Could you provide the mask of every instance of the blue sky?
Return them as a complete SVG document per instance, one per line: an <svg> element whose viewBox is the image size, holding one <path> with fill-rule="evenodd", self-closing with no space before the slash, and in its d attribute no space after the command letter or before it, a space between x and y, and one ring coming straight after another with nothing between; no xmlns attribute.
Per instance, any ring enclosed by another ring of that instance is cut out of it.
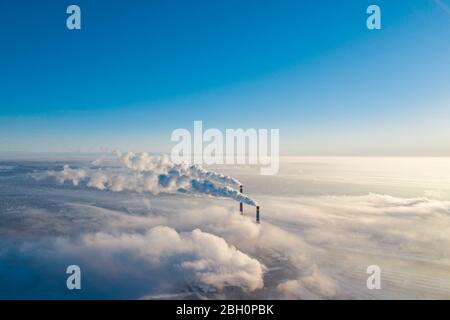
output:
<svg viewBox="0 0 450 320"><path fill-rule="evenodd" d="M97 151L104 149L170 151L170 133L178 127L191 128L194 120L203 120L205 127L230 128L279 128L282 154L397 155L450 155L450 17L450 0L342 1L255 1L251 0L115 1L18 1L0 2L0 151ZM79 4L82 12L82 31L69 31L65 25L68 4ZM371 31L366 28L366 7L374 2L382 9L382 30Z"/></svg>

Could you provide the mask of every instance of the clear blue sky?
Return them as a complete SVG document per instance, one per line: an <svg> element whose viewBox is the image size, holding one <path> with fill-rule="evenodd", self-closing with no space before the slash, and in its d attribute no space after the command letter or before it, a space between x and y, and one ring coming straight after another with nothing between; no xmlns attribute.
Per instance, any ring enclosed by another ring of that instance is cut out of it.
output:
<svg viewBox="0 0 450 320"><path fill-rule="evenodd" d="M179 127L191 128L193 120L203 120L205 127L232 128L280 128L282 154L391 154L450 155L450 0L328 1L201 0L30 1L17 0L0 2L0 151L97 151L103 148L129 150L170 151L170 132ZM373 2L382 8L382 30L371 31L366 28L366 7ZM80 5L82 13L82 30L70 31L65 27L66 9L69 4Z"/></svg>

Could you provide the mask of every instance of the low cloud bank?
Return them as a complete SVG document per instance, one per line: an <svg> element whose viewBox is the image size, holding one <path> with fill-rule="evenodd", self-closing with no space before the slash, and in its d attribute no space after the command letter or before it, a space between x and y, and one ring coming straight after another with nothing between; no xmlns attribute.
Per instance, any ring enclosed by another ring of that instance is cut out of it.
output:
<svg viewBox="0 0 450 320"><path fill-rule="evenodd" d="M337 285L332 279L322 273L317 266L313 266L310 274L299 279L284 281L277 286L277 290L281 298L288 299L316 299L320 298L325 299L335 299L337 292Z"/></svg>
<svg viewBox="0 0 450 320"><path fill-rule="evenodd" d="M229 177L205 173L197 168L173 166L161 157L127 154L118 156L115 163L101 161L75 168L67 166L61 171L46 171L43 177L49 176L61 183L68 182L81 188L55 188L29 182L20 189L21 179L13 186L28 196L16 200L12 197L0 203L4 206L0 227L0 234L27 244L30 254L36 259L0 273L4 278L20 279L19 271L12 277L8 273L25 265L34 270L47 270L54 262L41 253L50 251L57 261L65 253L64 263L80 264L88 278L85 283L100 288L93 292L93 297L101 298L117 289L111 296L124 298L176 296L186 294L191 298L274 298L299 299L448 298L450 284L442 280L450 277L448 251L450 244L450 202L429 193L422 197L405 198L373 193L362 196L259 196L265 220L259 225L254 222L254 210L240 215L236 204L226 200L239 197ZM366 289L367 266L377 264L388 281L382 291ZM53 273L44 278L49 292L55 288L52 283ZM13 290L17 284L3 281L1 286ZM205 194L212 197L186 197L178 194ZM112 192L95 192L80 186L93 188ZM0 266L7 256L0 254ZM217 290L201 292L203 287ZM138 192L161 193L157 196ZM22 247L11 251L23 253ZM133 192L112 193L120 190Z"/></svg>
<svg viewBox="0 0 450 320"><path fill-rule="evenodd" d="M117 235L102 233L91 234L84 237L82 241L87 247L113 253L122 252L130 252L143 258L153 265L162 264L176 257L180 261L176 264L181 268L182 272L191 273L195 281L218 289L222 289L227 286L234 286L239 287L246 291L253 291L263 287L263 267L258 260L252 258L238 250L234 246L230 246L224 239L196 228L193 232L179 233L174 229L166 226L159 226L151 229L143 235L134 233Z"/></svg>

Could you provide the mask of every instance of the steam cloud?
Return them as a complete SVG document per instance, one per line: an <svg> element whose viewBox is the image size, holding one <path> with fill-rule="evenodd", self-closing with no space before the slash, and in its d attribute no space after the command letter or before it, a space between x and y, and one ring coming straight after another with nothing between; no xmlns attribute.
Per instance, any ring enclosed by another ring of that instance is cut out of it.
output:
<svg viewBox="0 0 450 320"><path fill-rule="evenodd" d="M129 191L138 193L149 192L153 194L178 192L183 193L205 194L216 197L227 197L249 205L256 206L257 202L248 196L241 193L235 188L240 185L239 181L231 177L212 171L208 171L198 165L176 164L172 163L166 155L156 156L151 156L145 153L136 154L129 152L124 154L118 153L119 166L109 166L101 167L102 159L97 160L92 163L99 168L84 168L72 169L66 164L62 171L48 171L47 175L54 178L62 184L68 181L77 186L84 181L88 187L115 192Z"/></svg>

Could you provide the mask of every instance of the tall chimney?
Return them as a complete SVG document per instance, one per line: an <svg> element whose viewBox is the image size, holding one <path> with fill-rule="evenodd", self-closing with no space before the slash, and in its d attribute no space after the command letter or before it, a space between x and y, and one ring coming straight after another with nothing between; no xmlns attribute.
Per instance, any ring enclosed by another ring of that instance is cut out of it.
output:
<svg viewBox="0 0 450 320"><path fill-rule="evenodd" d="M260 221L260 207L258 206L256 206L256 221L259 225Z"/></svg>
<svg viewBox="0 0 450 320"><path fill-rule="evenodd" d="M240 202L240 213L242 216L243 212L243 204L244 203ZM240 192L242 195L243 191L243 185L240 185Z"/></svg>

